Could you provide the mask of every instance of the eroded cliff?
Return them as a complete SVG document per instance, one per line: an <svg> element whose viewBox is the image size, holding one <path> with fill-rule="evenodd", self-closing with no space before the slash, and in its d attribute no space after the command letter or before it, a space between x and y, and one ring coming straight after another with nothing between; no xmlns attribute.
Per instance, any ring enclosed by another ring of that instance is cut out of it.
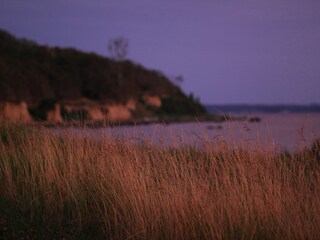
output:
<svg viewBox="0 0 320 240"><path fill-rule="evenodd" d="M28 122L36 120L60 122L73 119L98 120L123 121L134 118L175 114L184 115L193 115L205 113L204 108L196 101L192 97L188 97L161 72L147 69L142 66L131 61L117 61L91 53L86 53L73 49L63 49L56 47L40 46L31 41L23 39L17 39L9 33L0 30L0 120L4 120Z"/></svg>

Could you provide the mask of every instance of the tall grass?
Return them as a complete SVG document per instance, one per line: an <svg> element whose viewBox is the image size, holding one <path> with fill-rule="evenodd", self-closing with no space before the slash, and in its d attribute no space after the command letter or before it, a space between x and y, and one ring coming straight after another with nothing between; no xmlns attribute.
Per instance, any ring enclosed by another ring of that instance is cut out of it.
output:
<svg viewBox="0 0 320 240"><path fill-rule="evenodd" d="M46 129L31 129L19 126L3 125L0 128L0 199L7 203L8 211L17 214L27 222L54 231L62 232L66 237L77 239L82 236L91 239L251 239L318 239L320 235L320 167L316 154L307 151L299 155L281 156L274 151L259 148L248 150L244 148L232 148L222 141L206 142L199 148L183 145L178 148L169 147L165 144L155 145L151 143L135 144L125 140L118 140L105 137L98 140L91 137L81 137L66 133L60 136L54 136Z"/></svg>

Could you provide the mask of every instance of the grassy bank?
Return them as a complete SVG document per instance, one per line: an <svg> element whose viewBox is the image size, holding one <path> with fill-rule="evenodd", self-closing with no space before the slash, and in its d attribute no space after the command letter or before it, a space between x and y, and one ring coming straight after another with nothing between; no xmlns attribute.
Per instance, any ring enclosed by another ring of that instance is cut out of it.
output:
<svg viewBox="0 0 320 240"><path fill-rule="evenodd" d="M298 155L278 155L273 149L267 150L258 148L248 151L245 147L233 149L222 141L204 142L201 150L187 145L174 148L167 146L165 142L159 146L146 142L136 146L129 142L106 138L98 140L87 137L76 137L67 133L59 137L51 135L48 130L6 124L0 126L0 239L11 239L26 235L31 239L225 239L317 239L320 235L320 168L317 150L304 152Z"/></svg>

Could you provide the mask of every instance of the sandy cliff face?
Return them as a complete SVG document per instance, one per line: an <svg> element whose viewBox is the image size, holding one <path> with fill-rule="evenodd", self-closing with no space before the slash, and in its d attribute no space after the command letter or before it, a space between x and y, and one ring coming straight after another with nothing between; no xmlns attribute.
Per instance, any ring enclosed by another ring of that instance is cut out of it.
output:
<svg viewBox="0 0 320 240"><path fill-rule="evenodd" d="M59 104L55 104L54 109L47 112L47 121L58 122L62 122L63 120L63 119L61 115L61 106Z"/></svg>
<svg viewBox="0 0 320 240"><path fill-rule="evenodd" d="M100 105L96 103L90 101L80 103L75 101L70 103L62 104L62 108L64 113L62 116L68 120L77 120L81 119L97 121L100 120L104 120L105 118L104 112Z"/></svg>
<svg viewBox="0 0 320 240"><path fill-rule="evenodd" d="M156 96L144 96L143 101L144 101L144 105L133 99L128 100L126 104L119 104L115 103L111 104L102 103L85 99L71 100L55 103L54 106L47 109L41 109L41 107L28 106L26 102L16 103L4 102L0 104L0 121L23 122L30 122L37 118L36 114L33 120L34 110L41 111L42 116L42 120L53 122L62 122L66 120L80 120L103 121L126 121L132 119L132 113L138 110L143 113L147 111L144 106L161 107L161 99ZM29 108L31 108L29 113ZM30 114L32 112L32 117Z"/></svg>
<svg viewBox="0 0 320 240"><path fill-rule="evenodd" d="M0 103L0 121L22 122L28 122L32 121L32 118L29 113L27 104L24 102L17 103L3 102L4 103Z"/></svg>
<svg viewBox="0 0 320 240"><path fill-rule="evenodd" d="M111 121L119 121L128 120L132 117L130 109L125 105L117 104L113 105L110 105L106 106L107 111L106 116L107 119Z"/></svg>
<svg viewBox="0 0 320 240"><path fill-rule="evenodd" d="M147 105L158 108L161 107L162 102L161 101L160 97L159 96L145 95L143 96L143 100L145 103Z"/></svg>
<svg viewBox="0 0 320 240"><path fill-rule="evenodd" d="M135 100L131 99L130 98L127 102L126 106L128 109L133 111L136 110L137 106L137 104Z"/></svg>
<svg viewBox="0 0 320 240"><path fill-rule="evenodd" d="M63 103L62 107L66 115L74 117L76 120L77 115L82 117L88 120L101 121L105 120L116 121L124 121L132 118L131 110L132 112L136 107L136 103L134 100L130 100L125 104L105 104L87 100L82 99L78 101L71 101Z"/></svg>
<svg viewBox="0 0 320 240"><path fill-rule="evenodd" d="M99 107L96 107L86 108L86 115L88 119L88 120L99 121L103 120L107 117L105 117L105 112L104 114L105 110L104 109L98 106Z"/></svg>

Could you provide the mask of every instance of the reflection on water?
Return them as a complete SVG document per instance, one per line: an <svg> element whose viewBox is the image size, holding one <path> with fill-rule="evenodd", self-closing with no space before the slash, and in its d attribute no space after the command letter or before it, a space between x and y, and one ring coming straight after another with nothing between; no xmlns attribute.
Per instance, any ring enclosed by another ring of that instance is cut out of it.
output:
<svg viewBox="0 0 320 240"><path fill-rule="evenodd" d="M246 120L242 121L215 123L210 122L178 123L166 125L160 124L141 126L127 126L111 128L87 129L71 129L72 133L78 135L90 135L96 138L99 138L104 136L123 139L137 143L145 141L152 141L157 144L161 144L178 146L182 144L190 144L199 146L208 142L213 142L220 139L226 140L228 143L233 144L245 143L252 147L259 146L268 148L273 147L280 151L297 152L305 147L309 147L315 139L320 138L320 113L305 114L289 113L278 113L274 114L260 113L248 115ZM257 118L254 122L248 120ZM57 128L54 132L60 132Z"/></svg>

